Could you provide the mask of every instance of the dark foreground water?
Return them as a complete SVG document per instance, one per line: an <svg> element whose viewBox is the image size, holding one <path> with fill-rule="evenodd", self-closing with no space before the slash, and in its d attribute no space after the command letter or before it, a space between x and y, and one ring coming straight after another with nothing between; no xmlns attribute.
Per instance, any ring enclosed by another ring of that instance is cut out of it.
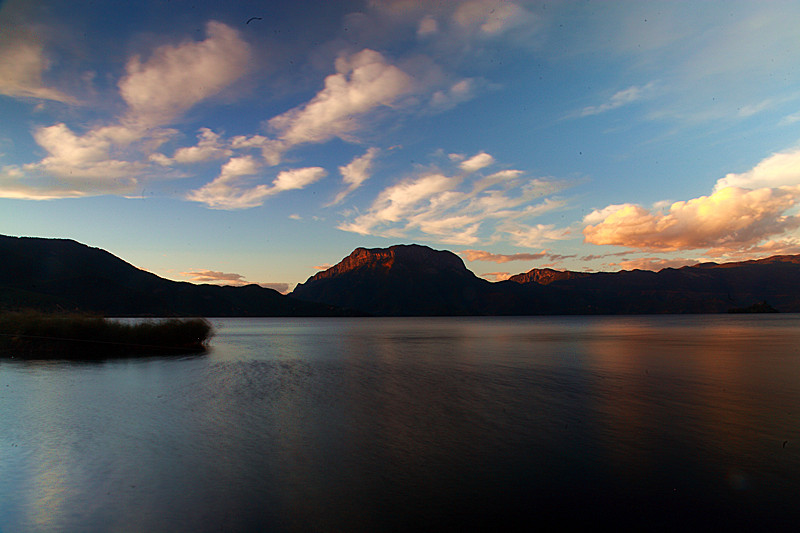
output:
<svg viewBox="0 0 800 533"><path fill-rule="evenodd" d="M800 315L760 316L382 319L214 319L218 333L210 353L202 356L85 363L0 361L0 531L366 531L477 530L598 529L609 524L617 530L796 530L800 520Z"/></svg>

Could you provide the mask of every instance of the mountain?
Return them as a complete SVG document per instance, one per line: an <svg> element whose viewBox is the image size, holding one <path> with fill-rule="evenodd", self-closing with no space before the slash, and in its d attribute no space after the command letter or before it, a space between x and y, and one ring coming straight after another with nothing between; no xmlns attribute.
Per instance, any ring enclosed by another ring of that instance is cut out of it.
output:
<svg viewBox="0 0 800 533"><path fill-rule="evenodd" d="M137 268L104 250L89 247L71 240L0 236L0 309L34 309L44 311L75 311L99 313L108 316L320 316L339 315L343 313L327 305L299 301L267 288L251 285L241 287L202 285L167 280Z"/></svg>
<svg viewBox="0 0 800 533"><path fill-rule="evenodd" d="M636 270L611 273L595 273L590 276L552 282L548 287L560 291L576 312L603 314L684 313L723 313L733 310L745 309L763 301L782 312L800 312L800 256L776 256L759 260L718 264L706 263L674 269L667 268L657 272Z"/></svg>
<svg viewBox="0 0 800 533"><path fill-rule="evenodd" d="M140 269L103 250L68 240L0 236L0 310L85 311L111 316L315 316L369 315L386 316L711 313L764 311L800 312L800 256L778 256L752 261L719 264L707 263L656 272L638 270L592 274L536 269L495 284L474 275L454 253L417 245L399 245L383 249L358 248L336 265L299 284L289 296L253 284L243 287L203 285L166 280Z"/></svg>
<svg viewBox="0 0 800 533"><path fill-rule="evenodd" d="M470 300L475 287L482 285L481 280L468 270L461 259L449 252L437 251L418 245L399 245L384 249L372 249L358 248L336 265L315 275L295 288L291 295L296 298L313 302L323 302L343 308L356 309L375 315L462 314L471 314Z"/></svg>
<svg viewBox="0 0 800 533"><path fill-rule="evenodd" d="M508 282L495 283L479 278L466 268L461 258L449 251L436 251L424 245L395 245L386 249L372 249L358 248L336 265L315 275L305 282L298 285L290 295L299 299L352 309L379 316L461 315L526 314L522 307L528 299L520 296L524 293Z"/></svg>
<svg viewBox="0 0 800 533"><path fill-rule="evenodd" d="M636 270L607 273L560 272L549 269L535 269L502 282L492 283L475 276L455 254L417 245L401 245L383 249L357 249L338 264L298 285L290 295L299 299L353 309L378 316L471 315L601 314L715 313L765 308L757 305L763 302L781 312L800 312L800 256L779 256L753 261L720 264L708 263L657 272Z"/></svg>

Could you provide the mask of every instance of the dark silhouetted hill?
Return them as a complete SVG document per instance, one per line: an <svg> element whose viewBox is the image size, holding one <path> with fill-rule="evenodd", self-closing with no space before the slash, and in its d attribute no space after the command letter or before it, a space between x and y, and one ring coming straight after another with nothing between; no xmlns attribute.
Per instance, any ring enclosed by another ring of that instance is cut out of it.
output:
<svg viewBox="0 0 800 533"><path fill-rule="evenodd" d="M526 314L527 291L520 290L518 285L507 282L491 283L474 275L458 256L448 251L438 251L422 245L399 245L384 249L372 249L358 248L336 265L317 274L295 288L291 295L299 299L353 309L379 316L413 316Z"/></svg>
<svg viewBox="0 0 800 533"><path fill-rule="evenodd" d="M370 314L384 316L470 315L605 314L721 313L748 308L763 301L780 312L800 312L800 256L779 256L753 261L719 264L709 263L657 272L639 270L592 274L536 269L503 282L491 283L475 276L455 254L417 245L401 245L383 249L357 249L338 264L298 285L291 295L299 299L354 309Z"/></svg>
<svg viewBox="0 0 800 533"><path fill-rule="evenodd" d="M0 309L14 310L25 309L44 311L73 311L97 313L110 316L326 316L343 314L327 305L299 301L272 290L254 284L240 287L201 285L167 280L135 267L104 250L87 246L71 240L0 236Z"/></svg>
<svg viewBox="0 0 800 533"><path fill-rule="evenodd" d="M800 256L776 256L760 260L719 264L707 263L675 269L669 268L656 272L636 270L611 273L596 273L586 277L553 282L547 287L558 290L577 312L597 314L724 313L732 309L746 309L760 302L765 302L780 312L800 312Z"/></svg>
<svg viewBox="0 0 800 533"><path fill-rule="evenodd" d="M592 274L536 269L495 284L472 274L456 254L418 245L399 245L384 249L359 248L335 266L308 279L287 296L255 284L242 287L203 285L167 280L137 268L107 252L69 240L0 236L0 309L91 312L111 316L335 316L359 314L391 316L711 313L771 311L800 312L800 256L777 256L753 261L720 264L708 263L657 272L639 270Z"/></svg>

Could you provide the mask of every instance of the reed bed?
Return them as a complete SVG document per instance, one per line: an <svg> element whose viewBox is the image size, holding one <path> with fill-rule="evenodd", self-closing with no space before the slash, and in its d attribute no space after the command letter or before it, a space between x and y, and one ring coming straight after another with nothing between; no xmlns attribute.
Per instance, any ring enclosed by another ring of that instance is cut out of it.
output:
<svg viewBox="0 0 800 533"><path fill-rule="evenodd" d="M0 313L0 356L45 359L95 359L157 355L182 354L204 352L213 333L212 325L204 318L147 320L135 323L126 323L98 316L74 314L50 314L35 312Z"/></svg>

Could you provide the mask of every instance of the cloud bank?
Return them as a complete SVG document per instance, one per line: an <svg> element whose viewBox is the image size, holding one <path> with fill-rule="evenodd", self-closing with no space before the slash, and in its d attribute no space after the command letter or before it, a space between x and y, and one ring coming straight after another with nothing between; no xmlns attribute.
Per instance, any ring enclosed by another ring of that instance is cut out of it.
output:
<svg viewBox="0 0 800 533"><path fill-rule="evenodd" d="M800 161L800 150L773 155L762 161L751 170L740 174L729 174L718 181L712 194L685 201L674 202L665 209L650 209L634 204L611 205L592 212L584 218L585 227L583 231L586 242L601 245L616 245L647 251L669 251L703 249L710 249L717 253L732 253L738 249L754 247L763 241L778 236L785 236L800 226L800 217L792 212L800 202L800 173L797 166Z"/></svg>
<svg viewBox="0 0 800 533"><path fill-rule="evenodd" d="M176 175L157 170L152 163L162 166L177 162L188 163L225 154L227 150L219 146L219 138L208 129L201 130L201 140L196 148L177 151L172 159L157 153L156 149L177 133L163 127L201 101L217 94L241 77L245 72L250 54L249 47L231 27L212 21L206 25L206 38L201 41L188 41L176 46L168 45L157 48L145 62L138 55L128 62L125 75L118 84L120 95L127 104L127 110L115 123L94 127L80 135L63 123L40 127L33 132L34 140L48 154L38 162L19 166L5 166L0 173L0 197L43 199L109 194L129 195L135 191L140 177L148 175L170 178Z"/></svg>
<svg viewBox="0 0 800 533"><path fill-rule="evenodd" d="M564 201L548 197L568 187L567 183L549 179L527 178L520 170L502 170L487 175L479 171L494 164L494 157L482 152L459 163L459 172L447 173L436 170L424 170L387 187L379 193L368 210L339 225L339 229L366 235L401 237L419 235L449 244L473 244L483 240L479 233L486 224L492 227L486 230L496 238L500 234L527 247L548 240L565 238L564 233L550 226L530 226L524 221L564 206Z"/></svg>
<svg viewBox="0 0 800 533"><path fill-rule="evenodd" d="M458 253L463 256L468 261L483 261L499 263L503 263L517 261L528 261L539 260L548 257L547 251L536 253L497 254L479 250L464 250Z"/></svg>

